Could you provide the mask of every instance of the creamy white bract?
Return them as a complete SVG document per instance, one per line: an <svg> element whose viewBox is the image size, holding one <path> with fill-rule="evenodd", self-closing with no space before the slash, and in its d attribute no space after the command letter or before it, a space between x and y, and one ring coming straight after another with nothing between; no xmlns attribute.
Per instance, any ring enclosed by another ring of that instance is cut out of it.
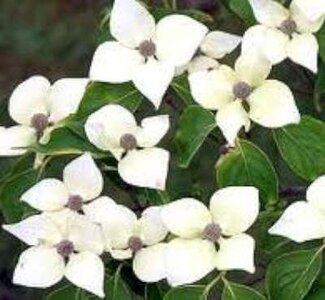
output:
<svg viewBox="0 0 325 300"><path fill-rule="evenodd" d="M169 167L169 161L170 155L168 151L156 146L165 135L170 127L169 116L165 115L150 117L143 119L140 126L138 126L135 118L131 112L125 108L119 105L112 104L103 107L89 116L85 125L85 131L90 142L100 149L106 151L110 151L118 161L118 172L123 180L132 185L162 190L165 190L167 176Z"/></svg>
<svg viewBox="0 0 325 300"><path fill-rule="evenodd" d="M325 17L324 10L324 3L302 0L292 1L289 10L276 1L268 0L249 0L255 16L260 25L253 26L247 30L243 37L242 46L242 54L254 55L256 52L265 56L273 64L279 63L288 58L294 62L307 68L311 71L317 73L317 63L319 46L316 38L314 34L319 30L324 22ZM316 9L319 12L315 13Z"/></svg>
<svg viewBox="0 0 325 300"><path fill-rule="evenodd" d="M89 79L84 78L80 79L74 78L61 79L57 81L52 85L45 77L39 76L33 76L17 86L9 100L9 115L18 125L6 128L0 126L0 156L13 156L25 154L28 149L26 149L38 140L42 143L47 143L50 137L50 133L57 124L64 119L77 111L87 86Z"/></svg>
<svg viewBox="0 0 325 300"><path fill-rule="evenodd" d="M217 110L216 118L216 122L229 144L234 147L238 133L242 127L248 132L250 128L251 120L267 128L276 128L284 126L288 124L299 123L300 119L300 115L298 110L292 93L288 86L277 80L267 79L271 71L271 63L266 59L258 55L241 55L237 60L233 69L225 65L221 65L216 61L204 64L200 64L200 68L190 70L189 79L191 92L196 102L206 109Z"/></svg>
<svg viewBox="0 0 325 300"><path fill-rule="evenodd" d="M174 14L163 18L156 24L154 18L150 14L139 2L132 0L115 0L110 19L110 29L112 35L117 41L108 41L99 46L95 53L90 70L89 76L91 80L114 83L120 83L132 81L139 91L151 101L156 108L160 106L162 99L174 76L177 68L185 65L189 63L195 53L208 30L206 26L187 16Z"/></svg>
<svg viewBox="0 0 325 300"><path fill-rule="evenodd" d="M288 207L278 221L270 228L269 232L270 234L283 236L289 239L299 243L311 240L325 238L325 176L321 176L311 184L307 190L306 199L308 201L299 201L295 202Z"/></svg>

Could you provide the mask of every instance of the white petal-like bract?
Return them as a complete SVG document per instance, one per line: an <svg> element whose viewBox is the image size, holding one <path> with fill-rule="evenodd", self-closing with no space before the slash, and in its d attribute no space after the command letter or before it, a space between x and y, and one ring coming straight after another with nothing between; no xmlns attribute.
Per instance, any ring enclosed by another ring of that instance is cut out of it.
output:
<svg viewBox="0 0 325 300"><path fill-rule="evenodd" d="M47 178L49 179L44 179L36 184L28 190L21 196L21 200L27 203L34 208L40 211L53 211L61 209L65 206L68 201L69 193L63 182L57 179Z"/></svg>
<svg viewBox="0 0 325 300"><path fill-rule="evenodd" d="M300 114L296 105L293 94L287 85L277 80L267 80L259 87L252 92L248 99L249 107L250 105L249 116L253 121L267 128L276 128L291 124L296 124L300 122Z"/></svg>
<svg viewBox="0 0 325 300"><path fill-rule="evenodd" d="M304 201L299 201L294 203L288 207L280 218L269 230L270 234L283 236L289 239L299 243L315 239L319 239L325 237L325 221L324 214L322 213L316 208L309 203Z"/></svg>
<svg viewBox="0 0 325 300"><path fill-rule="evenodd" d="M216 260L216 265L217 269L221 271L234 270L243 270L251 273L255 273L254 255L255 247L255 242L253 238L246 234L239 234L227 239L222 239L218 242L220 247L217 253Z"/></svg>
<svg viewBox="0 0 325 300"><path fill-rule="evenodd" d="M104 278L105 272L104 265L100 257L90 252L83 252L71 256L65 270L65 275L69 281L73 283L73 284L94 294L101 298L104 298Z"/></svg>
<svg viewBox="0 0 325 300"><path fill-rule="evenodd" d="M16 267L14 272L13 279L13 283L29 287L42 288L47 288L52 286L59 282L63 278L64 274L65 265L63 257L58 254L56 249L52 247L40 246L36 246L28 249L23 252L20 256Z"/></svg>
<svg viewBox="0 0 325 300"><path fill-rule="evenodd" d="M168 243L166 249L166 263L167 281L172 287L193 283L203 278L215 269L216 250L214 244L208 241L197 239L189 240L176 238Z"/></svg>
<svg viewBox="0 0 325 300"><path fill-rule="evenodd" d="M48 97L50 90L51 84L45 77L41 76L33 76L28 79L17 86L13 92L9 100L9 113L12 119L18 123L29 126L31 123L32 117L37 114L41 114L48 115L49 109Z"/></svg>
<svg viewBox="0 0 325 300"><path fill-rule="evenodd" d="M244 232L253 224L257 217L259 212L259 191L254 187L239 187L234 186L221 189L214 193L210 201L210 210L212 214L214 222L220 225L223 235L231 236L239 234Z"/></svg>
<svg viewBox="0 0 325 300"><path fill-rule="evenodd" d="M199 22L187 16L174 14L163 18L158 22L156 30L156 38L155 38L157 49L157 56L159 60L162 60L176 67L180 67L186 65L192 58L198 49L208 31L207 27Z"/></svg>
<svg viewBox="0 0 325 300"><path fill-rule="evenodd" d="M165 278L166 278L165 253L167 245L164 243L160 243L155 245L144 248L135 254L133 261L133 268L134 272L139 279L143 282L157 282Z"/></svg>
<svg viewBox="0 0 325 300"><path fill-rule="evenodd" d="M166 205L161 209L161 213L162 219L169 231L175 235L186 239L190 238L200 238L205 228L208 224L212 222L211 214L208 209L204 204L197 200L192 198L184 198L179 200L172 202Z"/></svg>
<svg viewBox="0 0 325 300"><path fill-rule="evenodd" d="M168 151L160 148L146 148L141 150L135 150L128 152L126 156L119 162L118 167L118 172L122 179L126 182L131 185L150 188L160 190L165 190L167 177L169 168L169 163L170 155Z"/></svg>
<svg viewBox="0 0 325 300"><path fill-rule="evenodd" d="M103 181L103 177L99 169L90 154L86 153L70 162L63 170L63 181L66 187L69 191L70 195L79 196L85 201L92 200L99 196L103 189L104 182Z"/></svg>
<svg viewBox="0 0 325 300"><path fill-rule="evenodd" d="M208 33L204 39L200 47L201 51L209 57L216 59L220 59L224 57L225 55L230 53L239 45L241 41L241 37L239 36L220 31L213 31L209 33Z"/></svg>

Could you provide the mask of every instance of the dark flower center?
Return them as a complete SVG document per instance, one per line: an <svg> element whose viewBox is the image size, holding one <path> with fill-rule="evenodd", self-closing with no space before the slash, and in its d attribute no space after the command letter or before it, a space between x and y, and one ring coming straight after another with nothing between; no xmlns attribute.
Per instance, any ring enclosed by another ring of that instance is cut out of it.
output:
<svg viewBox="0 0 325 300"><path fill-rule="evenodd" d="M143 248L143 244L142 240L138 237L137 236L134 236L130 237L128 241L128 244L129 250L130 248L133 253L137 253L139 251Z"/></svg>
<svg viewBox="0 0 325 300"><path fill-rule="evenodd" d="M214 243L215 243L220 239L222 231L219 225L215 223L209 223L204 229L202 233L202 238L206 240L208 240Z"/></svg>
<svg viewBox="0 0 325 300"><path fill-rule="evenodd" d="M36 114L32 117L31 122L31 126L37 131L38 135L42 135L44 131L50 124L49 120L47 115L43 114Z"/></svg>
<svg viewBox="0 0 325 300"><path fill-rule="evenodd" d="M77 195L71 195L68 200L67 205L67 207L74 211L80 211L82 208L83 204L83 200L81 196Z"/></svg>
<svg viewBox="0 0 325 300"><path fill-rule="evenodd" d="M248 98L252 91L252 87L250 85L243 81L238 81L233 87L233 93L235 97L243 100Z"/></svg>
<svg viewBox="0 0 325 300"><path fill-rule="evenodd" d="M72 242L68 240L64 240L57 244L56 247L57 253L61 255L62 257L66 258L70 256L74 251L74 246Z"/></svg>
<svg viewBox="0 0 325 300"><path fill-rule="evenodd" d="M291 19L286 19L288 20L283 21L280 26L279 29L285 34L291 36L297 29L297 25L295 21Z"/></svg>
<svg viewBox="0 0 325 300"><path fill-rule="evenodd" d="M134 135L130 134L125 134L121 136L120 141L120 145L125 151L129 151L135 149L137 146L137 141Z"/></svg>
<svg viewBox="0 0 325 300"><path fill-rule="evenodd" d="M150 57L155 55L156 51L156 47L155 43L154 43L150 40L144 40L139 46L139 50L140 54L146 58Z"/></svg>

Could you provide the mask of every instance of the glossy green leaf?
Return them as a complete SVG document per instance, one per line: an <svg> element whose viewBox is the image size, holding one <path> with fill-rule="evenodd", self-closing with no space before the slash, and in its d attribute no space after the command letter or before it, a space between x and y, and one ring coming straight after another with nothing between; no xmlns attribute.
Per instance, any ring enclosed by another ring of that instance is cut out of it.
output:
<svg viewBox="0 0 325 300"><path fill-rule="evenodd" d="M175 78L171 85L172 88L179 97L183 100L186 105L189 105L194 104L194 100L191 94L188 80L187 75L182 75Z"/></svg>
<svg viewBox="0 0 325 300"><path fill-rule="evenodd" d="M89 116L89 115L103 106L107 104L113 103L121 105L127 108L132 111L135 111L141 103L143 97L133 84L129 83L119 84L113 84L92 82L88 87L77 112L74 116L74 119L78 120L83 119Z"/></svg>
<svg viewBox="0 0 325 300"><path fill-rule="evenodd" d="M196 153L207 137L216 126L214 115L210 112L199 106L193 105L186 108L181 117L178 126L176 133L175 140L177 159L179 167L187 168Z"/></svg>
<svg viewBox="0 0 325 300"><path fill-rule="evenodd" d="M317 34L317 36L319 47L319 53L324 63L325 61L325 24L324 24L321 29Z"/></svg>
<svg viewBox="0 0 325 300"><path fill-rule="evenodd" d="M222 300L266 300L266 299L262 294L255 290L249 287L242 285L234 283L228 281L224 281L224 287L222 295Z"/></svg>
<svg viewBox="0 0 325 300"><path fill-rule="evenodd" d="M204 291L205 287L203 286L183 286L185 287L181 287L172 289L165 295L164 300L200 300Z"/></svg>
<svg viewBox="0 0 325 300"><path fill-rule="evenodd" d="M195 9L188 9L176 10L169 8L155 8L151 10L152 15L154 16L157 21L169 15L174 14L178 14L185 15L197 20L198 21L206 24L210 24L214 22L214 21L213 17L209 14L199 10Z"/></svg>
<svg viewBox="0 0 325 300"><path fill-rule="evenodd" d="M46 300L64 300L69 299L73 300L77 297L76 296L78 290L75 286L71 285L67 285L65 286L60 288L52 292L48 295L47 294Z"/></svg>
<svg viewBox="0 0 325 300"><path fill-rule="evenodd" d="M216 166L217 182L220 187L235 186L255 186L260 192L260 196L263 204L267 206L275 204L278 200L278 177L271 162L264 152L251 142L244 140L239 140L236 148L230 150L228 153L221 157Z"/></svg>
<svg viewBox="0 0 325 300"><path fill-rule="evenodd" d="M46 144L39 144L34 146L33 149L38 152L49 155L54 155L75 154L80 154L84 152L89 152L99 156L106 155L106 154L98 149L85 139L81 138L81 135L78 135L67 127L58 128L51 133L50 141Z"/></svg>
<svg viewBox="0 0 325 300"><path fill-rule="evenodd" d="M310 289L312 284L320 272L322 264L322 253L321 249L314 249L312 250L308 250L292 252L284 255L274 260L268 267L266 276L267 290L269 296L271 300L299 300L303 299Z"/></svg>
<svg viewBox="0 0 325 300"><path fill-rule="evenodd" d="M254 15L248 0L228 0L229 6L230 9L235 13L244 21L245 25L250 26L254 25L256 23Z"/></svg>
<svg viewBox="0 0 325 300"><path fill-rule="evenodd" d="M108 279L105 285L105 295L106 299L113 300L133 300L132 295L128 287L125 282L124 282L120 276L119 272L118 271L115 275Z"/></svg>
<svg viewBox="0 0 325 300"><path fill-rule="evenodd" d="M19 222L30 208L24 203L19 200L22 194L36 183L38 175L37 171L31 168L29 168L24 171L17 173L11 174L11 177L3 182L0 188L0 207L3 214L7 223Z"/></svg>
<svg viewBox="0 0 325 300"><path fill-rule="evenodd" d="M309 181L312 181L325 173L325 123L307 116L306 115L298 125L290 125L283 128L280 128L274 131L274 137L281 155L295 174Z"/></svg>

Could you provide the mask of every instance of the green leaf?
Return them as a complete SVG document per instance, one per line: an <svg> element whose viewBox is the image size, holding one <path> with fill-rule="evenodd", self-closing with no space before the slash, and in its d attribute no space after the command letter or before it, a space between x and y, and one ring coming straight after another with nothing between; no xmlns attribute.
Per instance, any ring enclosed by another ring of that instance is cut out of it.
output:
<svg viewBox="0 0 325 300"><path fill-rule="evenodd" d="M78 154L85 152L90 152L99 156L108 155L98 149L85 139L78 135L67 127L61 127L54 130L51 134L50 141L46 144L38 144L33 147L35 151L45 154L50 155Z"/></svg>
<svg viewBox="0 0 325 300"><path fill-rule="evenodd" d="M291 125L274 130L274 137L281 155L295 174L309 181L312 181L325 173L325 123L307 116L306 115L298 125Z"/></svg>
<svg viewBox="0 0 325 300"><path fill-rule="evenodd" d="M278 200L278 177L271 162L264 152L251 142L244 140L239 140L236 148L230 150L228 153L221 157L216 166L217 178L218 185L221 187L234 186L254 186L259 189L262 201L265 206L269 206L275 204Z"/></svg>
<svg viewBox="0 0 325 300"><path fill-rule="evenodd" d="M185 15L193 18L200 22L204 23L208 25L214 22L214 21L213 17L209 14L199 10L195 9L187 9L177 10L166 8L155 8L151 10L152 15L154 16L156 21L158 21L163 18L169 15L177 13L178 14Z"/></svg>
<svg viewBox="0 0 325 300"><path fill-rule="evenodd" d="M27 190L34 185L37 181L38 173L33 168L29 168L24 171L18 173L12 174L13 175L2 183L0 190L0 207L3 214L7 223L11 223L21 221L24 215L28 210L28 206L22 202L20 200L21 195Z"/></svg>
<svg viewBox="0 0 325 300"><path fill-rule="evenodd" d="M224 281L225 284L224 287L222 295L222 300L266 300L266 298L261 294L255 290L249 287L242 285L234 283L228 281Z"/></svg>
<svg viewBox="0 0 325 300"><path fill-rule="evenodd" d="M284 255L276 259L269 265L266 276L267 290L269 297L273 300L299 300L303 299L310 289L314 281L320 272L322 264L322 248L320 249L316 249L292 252Z"/></svg>
<svg viewBox="0 0 325 300"><path fill-rule="evenodd" d="M181 287L172 289L165 295L164 300L200 300L204 291L205 287L203 286L183 286L185 287Z"/></svg>
<svg viewBox="0 0 325 300"><path fill-rule="evenodd" d="M186 108L181 117L178 126L176 133L175 140L177 160L179 166L184 168L188 167L192 159L209 134L216 126L214 115L210 112L199 106L193 105Z"/></svg>
<svg viewBox="0 0 325 300"><path fill-rule="evenodd" d="M77 112L74 116L74 120L81 120L87 117L94 112L103 106L107 104L113 103L121 105L127 108L132 111L135 111L141 103L143 97L137 89L131 83L117 84L112 84L92 82L88 87Z"/></svg>
<svg viewBox="0 0 325 300"><path fill-rule="evenodd" d="M324 300L325 298L325 287L317 287L317 289L313 291L309 294L308 295L305 299L306 300Z"/></svg>
<svg viewBox="0 0 325 300"><path fill-rule="evenodd" d="M182 75L175 78L171 85L172 88L179 97L183 100L186 105L189 105L194 104L194 100L191 94L189 84L187 75Z"/></svg>
<svg viewBox="0 0 325 300"><path fill-rule="evenodd" d="M317 36L319 47L319 53L324 63L325 61L325 24L324 24L321 29L317 34Z"/></svg>
<svg viewBox="0 0 325 300"><path fill-rule="evenodd" d="M115 275L108 279L108 280L105 285L105 291L106 299L113 300L131 300L133 299L130 291L127 285L126 284L122 279L120 275L120 268Z"/></svg>
<svg viewBox="0 0 325 300"><path fill-rule="evenodd" d="M67 285L65 286L60 288L52 292L48 295L47 294L46 300L62 300L71 299L71 300L75 299L77 291L77 289L75 286L71 285Z"/></svg>
<svg viewBox="0 0 325 300"><path fill-rule="evenodd" d="M228 0L229 4L229 8L236 14L241 18L248 27L254 25L256 22L254 14L248 1L249 0Z"/></svg>

